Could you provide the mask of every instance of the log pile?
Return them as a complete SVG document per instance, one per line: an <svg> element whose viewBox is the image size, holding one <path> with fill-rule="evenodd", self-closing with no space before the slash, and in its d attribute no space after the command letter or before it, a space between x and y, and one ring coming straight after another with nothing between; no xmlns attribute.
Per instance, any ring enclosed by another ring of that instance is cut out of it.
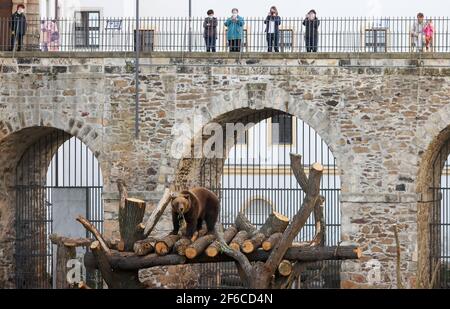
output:
<svg viewBox="0 0 450 309"><path fill-rule="evenodd" d="M256 228L242 212L238 214L234 223L224 231L222 224L218 223L214 234L198 233L199 237L194 241L178 235L169 235L157 239L150 235L171 199L170 189L166 190L160 202L145 224L142 222L145 210L145 202L128 197L125 184L119 180L118 185L120 195L119 214L120 240L106 240L90 222L81 216L77 219L96 239L90 242L91 252L86 253L84 260L85 266L99 269L109 288L141 288L142 284L138 281L138 270L156 266L202 263L212 263L234 261L238 270L241 281L249 288L288 288L307 266L320 261L331 260L359 259L362 251L356 246L338 246L328 247L324 246L325 234L325 223L323 213L323 204L325 200L319 193L323 168L318 162L310 167L309 177L306 176L300 156L291 154L291 165L294 175L305 193L305 197L297 212L291 221L284 215L276 212L271 213L260 229ZM297 244L294 240L305 224L310 214L314 214L316 234L311 241Z"/></svg>

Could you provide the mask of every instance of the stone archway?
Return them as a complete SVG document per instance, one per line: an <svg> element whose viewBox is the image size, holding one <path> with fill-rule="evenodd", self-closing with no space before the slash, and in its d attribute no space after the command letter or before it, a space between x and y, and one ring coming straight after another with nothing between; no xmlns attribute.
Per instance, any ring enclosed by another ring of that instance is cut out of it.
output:
<svg viewBox="0 0 450 309"><path fill-rule="evenodd" d="M434 251L440 249L433 247L441 242L433 239L431 224L436 224L435 219L439 220L441 218L433 218L437 209L436 208L441 206L441 201L442 197L440 191L443 168L450 154L450 125L443 129L435 136L422 156L418 176L417 184L418 202L417 216L418 228L418 287L428 287L432 279L435 263L432 256Z"/></svg>
<svg viewBox="0 0 450 309"><path fill-rule="evenodd" d="M0 287L5 288L15 287L15 259L16 221L16 202L19 197L17 193L17 182L26 177L34 183L42 186L45 182L45 178L37 175L45 175L53 155L57 151L59 146L72 136L77 136L87 144L91 144L97 157L101 153L96 149L94 141L99 135L90 126L86 126L80 121L73 120L68 122L72 129L66 131L61 129L49 126L27 126L26 122L17 123L13 121L0 121L0 246ZM33 164L23 165L19 172L16 168L25 157L31 157L35 159ZM39 205L38 201L44 201L42 194L28 196L35 205ZM45 138L55 133L59 135L57 139ZM38 146L33 147L37 142ZM23 196L20 198L28 198Z"/></svg>
<svg viewBox="0 0 450 309"><path fill-rule="evenodd" d="M214 124L217 129L222 129L223 133L221 137L224 146L221 158L210 157L210 153L204 152L199 158L194 145L199 141L203 144L207 144L210 137L210 132L199 132L188 147L185 153L189 153L193 156L180 160L179 168L176 177L176 187L180 188L186 188L198 185L204 186L216 192L222 198L222 210L221 221L226 225L233 222L236 214L235 208L239 206L240 198L232 201L229 199L233 194L229 192L234 187L228 187L229 183L223 187L226 164L231 149L236 146L237 136L232 133L227 132L229 125L234 126L240 123L244 128L249 124L256 124L247 130L249 131L264 122L265 130L269 130L266 121L278 116L290 116L296 123L300 122L310 129L315 134L320 135L313 127L283 110L265 106L257 108L253 108L247 106L228 111L215 117L202 127L206 129L209 125ZM198 269L201 274L206 273L200 284L201 287L214 288L224 286L227 276L233 273L234 269L233 265L218 265L203 266ZM326 284L331 284L339 286L339 270L340 264L331 265L332 263L326 265L326 270L327 282L318 283L317 287L326 287ZM292 215L295 211L295 203L301 199L301 192L295 191L294 195L291 195L292 200L285 205L281 206L279 211L286 215ZM324 115L316 115L312 118L312 123L320 119L322 121L316 125L323 130L323 128L332 125ZM289 164L285 167L279 168L272 168L278 173L288 174L290 171ZM259 189L243 186L233 189L242 192L247 190L246 194ZM275 193L277 202L282 202L287 195ZM300 153L305 157L301 150L290 147L291 152ZM340 234L338 230L337 233L331 237L338 242ZM335 136L324 131L323 133L327 135L327 139L331 140ZM331 152L326 142L322 141L325 149ZM308 157L306 164L312 164L313 158ZM291 192L297 189L289 187L284 191ZM227 139L233 135L233 140L230 145ZM299 239L305 236L308 232L303 231ZM340 223L332 222L339 230ZM244 167L239 173L245 174L246 170ZM268 139L267 131L262 138ZM283 190L281 187L274 190L278 192ZM327 164L328 162L324 162L320 159L316 161ZM258 226L262 222L252 222ZM314 231L309 231L309 234L314 235ZM274 177L284 177L279 174ZM241 179L250 176L244 175ZM261 187L260 190L268 190ZM269 127L272 127L271 120ZM255 172L263 177L259 172ZM284 107L288 107L287 103ZM293 124L293 128L297 126ZM328 210L332 207L327 207Z"/></svg>

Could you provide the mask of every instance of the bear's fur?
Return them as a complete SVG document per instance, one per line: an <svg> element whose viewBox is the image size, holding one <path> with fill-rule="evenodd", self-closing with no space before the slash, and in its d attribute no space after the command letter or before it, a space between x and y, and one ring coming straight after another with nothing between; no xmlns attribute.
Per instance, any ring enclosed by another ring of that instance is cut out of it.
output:
<svg viewBox="0 0 450 309"><path fill-rule="evenodd" d="M219 214L219 200L216 194L209 190L203 187L194 187L194 188L177 193L173 193L171 202L172 208L172 217L174 229L173 229L172 234L178 234L180 226L180 221L181 217L184 217L186 224L186 237L192 238L195 232L201 230L203 222L205 220L208 232L209 233L213 233Z"/></svg>

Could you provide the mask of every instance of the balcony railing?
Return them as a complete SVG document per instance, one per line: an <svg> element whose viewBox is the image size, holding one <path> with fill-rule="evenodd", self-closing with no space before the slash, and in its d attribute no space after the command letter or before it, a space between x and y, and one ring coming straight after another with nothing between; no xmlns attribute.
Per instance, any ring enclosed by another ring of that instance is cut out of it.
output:
<svg viewBox="0 0 450 309"><path fill-rule="evenodd" d="M138 25L135 19L119 17L117 18L85 18L49 20L51 19L27 20L25 36L21 37L21 26L8 19L0 19L0 50L31 51L80 51L99 52L106 51L129 52L136 50L136 29L140 30L140 50L144 52L206 52L203 23L206 18L193 18L157 17L140 19ZM282 18L278 36L278 51L290 53L305 52L309 50L324 52L426 52L426 38L424 32L417 32L412 36L413 26L417 18L396 17L376 18L355 17L321 18L317 32L311 31L309 35L309 42L305 40L306 29L301 18ZM265 18L244 18L239 52L268 52ZM449 36L450 18L438 17L433 19L434 31L427 51L434 52L450 52ZM217 34L214 41L216 52L228 52L230 48L225 25L226 18L217 18ZM14 30L16 35L11 35Z"/></svg>

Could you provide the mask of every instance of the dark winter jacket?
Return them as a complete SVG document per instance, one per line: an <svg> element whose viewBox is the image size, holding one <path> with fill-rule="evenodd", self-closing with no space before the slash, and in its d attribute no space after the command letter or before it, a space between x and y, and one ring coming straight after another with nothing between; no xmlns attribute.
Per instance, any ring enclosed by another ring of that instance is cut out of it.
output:
<svg viewBox="0 0 450 309"><path fill-rule="evenodd" d="M26 18L24 13L20 14L17 12L16 12L12 15L11 20L11 31L12 31L17 35L25 35L27 27L27 23Z"/></svg>
<svg viewBox="0 0 450 309"><path fill-rule="evenodd" d="M320 24L320 22L316 17L313 21L307 18L303 21L303 25L305 26L305 37L309 38L312 37L317 38L318 36L318 28Z"/></svg>
<svg viewBox="0 0 450 309"><path fill-rule="evenodd" d="M217 28L218 22L216 17L206 17L203 24L204 32L204 37L216 37L217 35Z"/></svg>
<svg viewBox="0 0 450 309"><path fill-rule="evenodd" d="M281 23L281 18L280 16L276 16L268 15L265 20L264 22L266 25L265 33L266 32L270 31L269 30L270 21L274 21L275 23L275 33L278 33L279 31L279 27Z"/></svg>

